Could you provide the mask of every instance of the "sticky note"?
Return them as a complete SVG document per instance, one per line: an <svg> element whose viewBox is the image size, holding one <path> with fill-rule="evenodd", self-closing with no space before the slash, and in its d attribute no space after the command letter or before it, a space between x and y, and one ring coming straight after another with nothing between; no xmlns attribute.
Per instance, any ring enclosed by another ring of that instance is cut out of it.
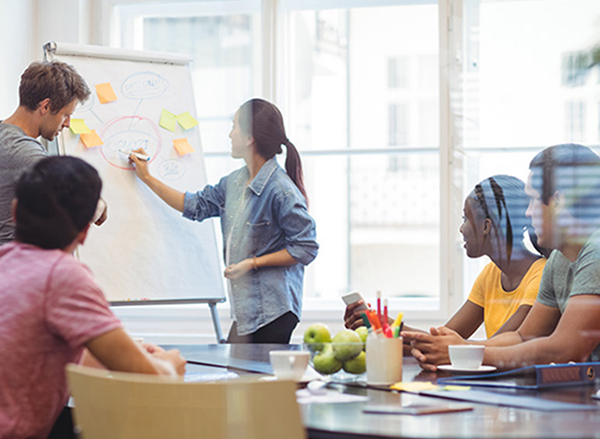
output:
<svg viewBox="0 0 600 439"><path fill-rule="evenodd" d="M95 86L98 97L101 104L111 102L117 100L117 97L110 83L102 83Z"/></svg>
<svg viewBox="0 0 600 439"><path fill-rule="evenodd" d="M195 152L195 150L189 143L187 138L182 138L178 139L173 139L173 143L174 147L178 153L178 154L182 156L189 153Z"/></svg>
<svg viewBox="0 0 600 439"><path fill-rule="evenodd" d="M71 119L70 122L70 127L71 131L75 134L89 133L91 131L87 125L86 124L84 119Z"/></svg>
<svg viewBox="0 0 600 439"><path fill-rule="evenodd" d="M103 142L96 132L95 130L92 130L88 133L82 133L80 137L84 145L88 148L99 146L103 144Z"/></svg>
<svg viewBox="0 0 600 439"><path fill-rule="evenodd" d="M177 116L177 120L178 122L184 130L187 130L197 125L198 125L198 121L188 112L187 111L178 115Z"/></svg>
<svg viewBox="0 0 600 439"><path fill-rule="evenodd" d="M177 116L174 114L168 111L169 110L162 109L159 125L167 130L172 131L170 132L175 132L177 121Z"/></svg>
<svg viewBox="0 0 600 439"><path fill-rule="evenodd" d="M409 392L413 392L413 393L422 391L427 390L433 390L438 389L438 386L430 382L422 382L417 381L413 382L398 382L390 387L395 390Z"/></svg>

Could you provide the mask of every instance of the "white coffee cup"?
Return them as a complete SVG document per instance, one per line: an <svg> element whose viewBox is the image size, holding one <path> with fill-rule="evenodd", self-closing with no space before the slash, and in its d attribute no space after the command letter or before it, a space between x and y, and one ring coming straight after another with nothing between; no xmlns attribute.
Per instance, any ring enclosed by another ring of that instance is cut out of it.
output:
<svg viewBox="0 0 600 439"><path fill-rule="evenodd" d="M301 379L305 372L309 362L310 354L308 351L292 351L285 350L281 351L270 351L270 361L274 374L278 379L299 381Z"/></svg>
<svg viewBox="0 0 600 439"><path fill-rule="evenodd" d="M448 349L450 360L453 367L459 369L469 369L476 370L482 365L484 354L485 346L481 345L449 345Z"/></svg>

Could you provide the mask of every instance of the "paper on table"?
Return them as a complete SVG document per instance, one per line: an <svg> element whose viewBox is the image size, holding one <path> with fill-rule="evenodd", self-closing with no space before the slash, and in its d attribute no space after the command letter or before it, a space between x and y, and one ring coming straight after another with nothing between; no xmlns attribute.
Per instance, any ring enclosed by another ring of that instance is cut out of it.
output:
<svg viewBox="0 0 600 439"><path fill-rule="evenodd" d="M117 100L117 97L110 83L106 83L98 84L95 86L98 97L101 104L111 102Z"/></svg>
<svg viewBox="0 0 600 439"><path fill-rule="evenodd" d="M70 128L73 133L76 134L88 133L92 131L90 129L86 124L84 119L71 119L70 122Z"/></svg>
<svg viewBox="0 0 600 439"><path fill-rule="evenodd" d="M177 116L177 120L184 130L187 130L197 125L198 125L198 121L187 111L178 115Z"/></svg>
<svg viewBox="0 0 600 439"><path fill-rule="evenodd" d="M176 129L177 120L177 116L166 109L162 109L159 124L162 127L174 133Z"/></svg>
<svg viewBox="0 0 600 439"><path fill-rule="evenodd" d="M190 153L195 152L195 150L189 143L187 139L188 138L182 138L178 139L173 139L173 144L179 155L183 156L184 155Z"/></svg>
<svg viewBox="0 0 600 439"><path fill-rule="evenodd" d="M347 394L341 393L337 391L329 390L323 393L315 394L306 389L301 389L296 391L297 401L299 404L330 403L341 403L352 402L367 401L368 397L359 395Z"/></svg>
<svg viewBox="0 0 600 439"><path fill-rule="evenodd" d="M100 137L98 135L95 130L92 130L88 133L83 133L79 136L85 146L89 148L102 145L104 143Z"/></svg>

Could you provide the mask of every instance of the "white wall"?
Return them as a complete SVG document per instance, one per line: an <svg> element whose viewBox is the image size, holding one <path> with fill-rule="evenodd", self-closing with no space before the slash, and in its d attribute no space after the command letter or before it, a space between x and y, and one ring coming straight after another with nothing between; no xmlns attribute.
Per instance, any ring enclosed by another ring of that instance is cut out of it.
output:
<svg viewBox="0 0 600 439"><path fill-rule="evenodd" d="M37 29L36 0L0 0L0 57L2 64L0 71L0 120L8 117L16 107L18 103L18 84L21 73L34 58L35 44L37 40Z"/></svg>

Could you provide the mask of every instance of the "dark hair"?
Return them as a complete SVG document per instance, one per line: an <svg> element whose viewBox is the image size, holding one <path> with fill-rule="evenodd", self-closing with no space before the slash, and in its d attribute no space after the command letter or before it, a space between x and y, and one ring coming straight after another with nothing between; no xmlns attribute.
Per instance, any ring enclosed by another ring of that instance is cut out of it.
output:
<svg viewBox="0 0 600 439"><path fill-rule="evenodd" d="M578 144L561 144L546 148L535 156L530 163L531 177L531 187L540 193L542 202L547 205L555 193L559 192L564 195L566 207L573 217L589 221L597 221L600 217L600 157L589 148Z"/></svg>
<svg viewBox="0 0 600 439"><path fill-rule="evenodd" d="M91 93L83 78L77 73L73 67L65 63L58 61L51 62L35 62L30 65L21 76L21 80L19 89L20 105L28 108L29 110L34 111L38 108L40 102L47 98L50 98L50 108L52 113L56 113L76 99L80 102L85 102Z"/></svg>
<svg viewBox="0 0 600 439"><path fill-rule="evenodd" d="M546 257L550 254L550 250L539 247L537 243L537 236L534 231L530 218L525 215L529 204L529 198L525 191L525 183L518 178L506 175L494 175L477 184L469 196L476 201L476 205L486 218L491 221L497 234L503 233L506 243L506 254L509 262L515 245L522 245L525 230L528 234L531 242L537 252Z"/></svg>
<svg viewBox="0 0 600 439"><path fill-rule="evenodd" d="M273 104L265 100L256 98L243 103L239 110L239 122L243 131L253 137L255 142L257 153L267 160L282 152L281 145L285 145L287 149L287 156L285 166L287 173L305 198L308 199L304 185L303 178L302 164L300 156L295 146L289 140L286 134L282 115L278 108Z"/></svg>
<svg viewBox="0 0 600 439"><path fill-rule="evenodd" d="M79 158L68 156L53 156L42 159L22 175L16 185L17 206L16 211L16 240L48 249L62 249L68 246L90 222L94 215L101 192L102 182L97 171L90 165Z"/></svg>

